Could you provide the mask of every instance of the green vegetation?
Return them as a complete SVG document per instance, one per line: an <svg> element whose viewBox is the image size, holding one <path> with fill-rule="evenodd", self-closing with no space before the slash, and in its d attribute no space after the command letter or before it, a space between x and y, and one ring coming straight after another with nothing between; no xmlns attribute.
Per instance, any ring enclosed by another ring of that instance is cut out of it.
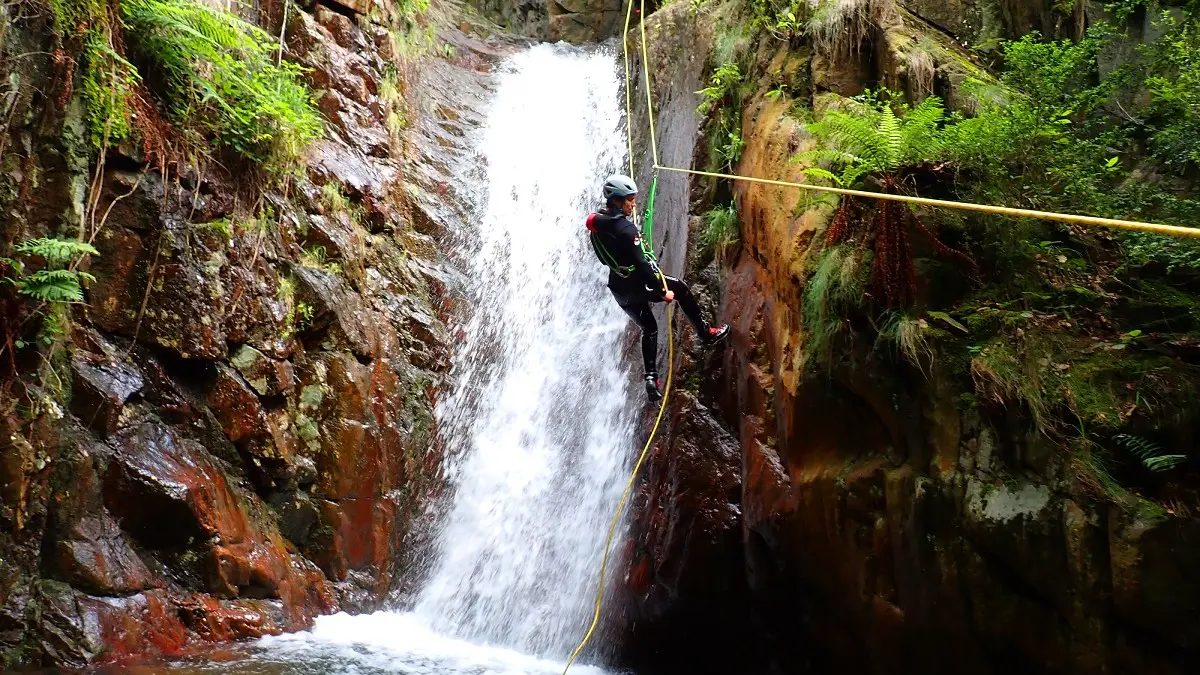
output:
<svg viewBox="0 0 1200 675"><path fill-rule="evenodd" d="M173 114L185 127L199 132L198 143L211 139L247 158L277 170L291 168L306 145L320 135L323 127L306 88L300 81L300 67L288 62L274 63L278 45L271 36L231 14L188 0L123 0L120 12L127 28L126 35L132 53L149 73L166 84L165 97Z"/></svg>
<svg viewBox="0 0 1200 675"><path fill-rule="evenodd" d="M744 144L741 135L740 114L744 80L743 75L736 62L725 62L715 70L711 77L709 86L697 92L703 99L697 109L698 114L709 117L707 134L710 140L710 168L714 170L732 170L741 157Z"/></svg>
<svg viewBox="0 0 1200 675"><path fill-rule="evenodd" d="M20 243L15 249L26 259L40 259L42 268L26 274L24 262L10 258L0 258L0 263L12 271L0 279L0 283L10 284L21 293L39 302L56 303L80 302L84 299L81 281L94 281L92 275L75 270L77 263L85 256L98 254L97 250L89 244L72 240L41 238Z"/></svg>
<svg viewBox="0 0 1200 675"><path fill-rule="evenodd" d="M403 81L394 69L385 75L380 85L380 97L386 107L386 125L392 143L398 147L403 133L408 127L408 120L409 116L408 105L403 96Z"/></svg>
<svg viewBox="0 0 1200 675"><path fill-rule="evenodd" d="M135 89L141 82L141 78L135 67L112 47L112 33L101 29L92 29L86 36L82 83L90 142L96 150L129 138L132 129L130 115Z"/></svg>
<svg viewBox="0 0 1200 675"><path fill-rule="evenodd" d="M804 170L808 176L825 178L842 187L863 187L866 177L876 178L886 192L895 191L903 170L941 159L944 152L941 125L946 116L940 98L928 97L911 110L905 103L893 104L881 99L882 94L868 91L852 112L830 110L821 120L807 125L808 130L823 143L821 147L797 156L796 161L808 163L822 161L840 169L840 174L816 167Z"/></svg>
<svg viewBox="0 0 1200 675"><path fill-rule="evenodd" d="M927 336L931 333L925 320L911 315L903 311L888 312L884 325L878 329L877 345L893 345L897 352L914 366L924 372L934 355Z"/></svg>
<svg viewBox="0 0 1200 675"><path fill-rule="evenodd" d="M762 28L778 39L789 40L799 37L805 32L806 21L811 10L807 0L750 0L751 26L755 28Z"/></svg>
<svg viewBox="0 0 1200 675"><path fill-rule="evenodd" d="M928 97L915 107L893 102L895 94L868 92L858 99L852 112L831 109L819 121L806 125L810 133L822 142L820 146L797 156L794 160L808 164L822 163L831 168L815 166L805 169L807 176L825 179L839 186L859 189L877 186L877 191L888 194L906 192L906 178L945 156L946 150L941 125L946 115L938 97ZM975 265L965 254L945 246L924 226L914 210L896 202L884 201L867 205L854 198L843 198L827 231L826 246L856 239L873 252L871 278L872 294L890 308L910 304L915 297L916 283L909 233L909 228L918 228L932 240L940 253ZM874 215L867 230L853 230L851 213L872 208Z"/></svg>
<svg viewBox="0 0 1200 675"><path fill-rule="evenodd" d="M847 335L849 331L849 318L861 305L866 286L872 253L853 246L844 244L828 247L819 257L814 271L804 290L803 315L807 336L806 352L816 363L827 364L832 361L832 348L838 339Z"/></svg>
<svg viewBox="0 0 1200 675"><path fill-rule="evenodd" d="M1119 434L1114 437L1114 441L1139 458L1147 469L1157 472L1167 471L1181 465L1187 461L1187 456L1180 454L1169 454L1165 452L1161 445L1142 437L1125 434Z"/></svg>
<svg viewBox="0 0 1200 675"><path fill-rule="evenodd" d="M280 335L280 339L287 339L309 327L315 314L314 308L306 303L295 301L295 282L289 277L279 277L276 298L286 307L286 313Z"/></svg>
<svg viewBox="0 0 1200 675"><path fill-rule="evenodd" d="M341 274L342 270L341 264L329 260L326 250L324 246L315 246L315 247L304 249L301 254L301 263L306 266L324 270L334 275Z"/></svg>
<svg viewBox="0 0 1200 675"><path fill-rule="evenodd" d="M882 24L888 14L895 11L893 3L887 0L822 0L812 12L807 22L806 31L816 50L831 57L847 55L851 52L859 50L869 35L873 25Z"/></svg>
<svg viewBox="0 0 1200 675"><path fill-rule="evenodd" d="M739 234L738 218L736 206L731 203L724 206L711 209L705 216L706 227L701 237L701 241L704 248L720 258L727 247L737 242Z"/></svg>
<svg viewBox="0 0 1200 675"><path fill-rule="evenodd" d="M334 213L347 211L350 207L350 203L338 183L334 182L328 182L321 187L321 196L323 203L327 210Z"/></svg>
<svg viewBox="0 0 1200 675"><path fill-rule="evenodd" d="M153 83L163 104L194 150L203 155L212 143L277 172L293 168L305 146L321 134L323 126L295 64L277 60L278 45L274 38L232 14L192 0L126 0L116 9L105 0L48 0L58 37L68 50L80 54L82 87L91 144L98 151L140 133L144 140L161 141L163 131L154 127L142 94L147 83ZM119 24L109 17L120 16Z"/></svg>
<svg viewBox="0 0 1200 675"><path fill-rule="evenodd" d="M962 381L973 406L1027 420L1032 428L1073 451L1080 476L1118 504L1149 513L1164 511L1129 486L1162 501L1200 455L1166 431L1200 420L1196 399L1200 370L1184 360L1200 339L1200 241L992 216L915 209L890 203L841 198L809 261L802 308L807 363L819 370L834 361L894 355L924 371ZM849 99L829 95L822 115L804 125L819 146L797 156L810 180L863 190L1191 225L1200 224L1200 201L1190 198L1200 166L1200 2L1190 0L1171 15L1152 17L1162 37L1142 46L1116 43L1127 38L1113 25L1095 24L1080 41L1046 41L1036 34L1003 44L1003 70L995 81L967 81L954 94L969 110L947 111L933 92L928 53L907 52L914 99L883 89ZM887 4L865 0L827 0L816 7L806 28L817 52L846 55L864 46ZM758 84L769 99L787 93L765 81ZM1111 55L1121 50L1133 58L1112 63ZM715 86L710 101L733 89ZM1148 3L1131 0L1123 5L1147 7Z"/></svg>

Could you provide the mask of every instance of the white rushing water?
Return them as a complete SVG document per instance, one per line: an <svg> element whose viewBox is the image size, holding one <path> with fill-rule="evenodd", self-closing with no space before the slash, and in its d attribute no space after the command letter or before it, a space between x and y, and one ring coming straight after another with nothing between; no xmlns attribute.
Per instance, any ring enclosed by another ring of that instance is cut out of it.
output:
<svg viewBox="0 0 1200 675"><path fill-rule="evenodd" d="M556 673L590 621L598 567L609 518L627 478L634 431L627 374L620 355L627 320L604 288L605 271L595 260L581 229L605 176L621 168L624 145L624 125L614 55L541 44L510 58L497 71L496 93L477 143L476 229L459 235L470 315L451 367L451 389L437 408L452 494L422 590L410 611L352 617L342 614L318 619L312 631L262 640L258 660L295 665L297 673Z"/></svg>
<svg viewBox="0 0 1200 675"><path fill-rule="evenodd" d="M440 537L436 563L414 611L438 630L470 640L507 645L536 655L567 656L588 616L607 521L623 487L632 434L632 419L627 413L627 376L621 366L620 340L628 321L603 288L604 273L583 236L583 221L595 204L602 180L621 164L624 134L613 56L563 53L543 45L512 59L502 74L479 150L487 162L486 197L471 271L473 313L451 374L457 388L439 411L439 425L453 456L454 505Z"/></svg>

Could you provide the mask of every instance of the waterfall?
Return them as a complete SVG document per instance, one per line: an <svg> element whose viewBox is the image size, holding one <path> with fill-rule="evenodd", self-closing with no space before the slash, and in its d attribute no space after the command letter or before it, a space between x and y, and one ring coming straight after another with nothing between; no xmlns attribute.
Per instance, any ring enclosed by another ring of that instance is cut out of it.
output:
<svg viewBox="0 0 1200 675"><path fill-rule="evenodd" d="M628 321L604 287L606 272L594 258L582 229L585 217L596 204L604 177L622 168L625 135L615 53L541 44L508 58L495 72L495 94L478 138L459 190L475 203L472 221L452 238L464 285L466 315L452 359L450 385L437 406L439 430L447 449L446 470L451 490L421 591L409 611L320 617L312 631L262 639L258 658L296 665L298 673L557 673L589 623L608 522L631 469L635 418L628 375L620 354ZM601 672L592 667L577 666L580 674Z"/></svg>
<svg viewBox="0 0 1200 675"><path fill-rule="evenodd" d="M622 108L613 55L540 45L511 58L502 67L478 150L486 169L468 275L471 315L450 376L456 388L438 409L439 425L452 458L453 505L440 534L435 563L415 610L437 630L469 640L505 645L530 653L558 657L568 654L588 616L607 523L625 481L633 430L619 348L627 320L604 288L605 274L582 235L582 222L596 203L603 178L620 168L624 145Z"/></svg>

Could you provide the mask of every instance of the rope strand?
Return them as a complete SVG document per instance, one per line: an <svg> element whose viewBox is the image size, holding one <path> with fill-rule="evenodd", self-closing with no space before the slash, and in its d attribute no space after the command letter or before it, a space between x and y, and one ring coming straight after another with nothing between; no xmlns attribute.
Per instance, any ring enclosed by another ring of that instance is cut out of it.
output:
<svg viewBox="0 0 1200 675"><path fill-rule="evenodd" d="M666 382L654 424L632 471L615 511L609 527L600 565L593 617L589 627L581 641L569 657L563 671L565 675L592 637L598 625L602 609L606 573L609 556L617 526L641 468L657 435L673 383L674 346L673 331L673 303L667 303L668 366ZM623 42L625 50L628 134L629 142L630 176L633 175L632 113L631 81L628 63L628 37L630 17L634 0L629 0ZM658 161L653 125L653 112L649 84L648 58L644 30L644 0L642 0L642 51L644 72L646 76L647 104L649 110L652 156L657 167ZM653 183L648 208L650 215L648 219L652 223L654 190ZM669 290L664 274L661 278L664 292ZM652 241L649 249L653 251Z"/></svg>
<svg viewBox="0 0 1200 675"><path fill-rule="evenodd" d="M1059 221L1083 225L1152 232L1166 235L1200 238L1200 228L1142 222L1081 215L1066 214L1017 208L951 201L894 194L889 194L753 177L656 165L654 169L666 171L701 176L795 188L841 195L979 212L991 214Z"/></svg>

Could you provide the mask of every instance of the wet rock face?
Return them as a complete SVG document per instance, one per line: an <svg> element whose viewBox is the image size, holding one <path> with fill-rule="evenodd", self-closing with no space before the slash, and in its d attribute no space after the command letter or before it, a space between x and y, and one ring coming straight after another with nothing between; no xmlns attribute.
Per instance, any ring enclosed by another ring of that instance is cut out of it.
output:
<svg viewBox="0 0 1200 675"><path fill-rule="evenodd" d="M433 234L451 231L464 210L447 187L447 165L478 117L462 100L483 101L483 71L496 52L484 43L447 30L466 68L438 60L422 70L427 88L403 82L412 110L439 110L437 122L410 114L411 130L389 133L382 83L391 65L385 31L318 5L314 13L292 11L288 27L288 53L305 67L330 123L325 137L311 148L308 177L294 179L286 191L263 190L260 210L247 210L248 179L214 169L200 176L145 171L136 158L115 152L98 182L98 203L108 212L87 271L96 277L55 356L56 388L4 384L0 410L0 669L16 665L77 667L149 655L174 655L215 642L307 628L319 613L374 610L392 592L420 542L419 517L438 488L440 459L434 444L433 394L448 364L442 300L449 282ZM45 235L92 182L88 151L62 132L61 109L38 98L53 80L50 64L31 58L15 97L0 100L18 107L0 139L0 222L9 241ZM0 57L35 51L50 38L40 22L13 27L1 16ZM14 199L36 183L39 199ZM21 147L23 166L1 148Z"/></svg>
<svg viewBox="0 0 1200 675"><path fill-rule="evenodd" d="M623 25L625 4L618 0L547 0L549 23L549 39L578 43L600 41L617 34Z"/></svg>
<svg viewBox="0 0 1200 675"><path fill-rule="evenodd" d="M507 32L537 39L546 39L549 34L549 11L554 4L553 0L472 0L471 4L478 8Z"/></svg>
<svg viewBox="0 0 1200 675"><path fill-rule="evenodd" d="M656 446L633 507L635 536L629 540L625 563L629 571L622 593L626 612L634 616L624 631L623 652L627 661L647 669L678 667L717 672L758 666L756 631L743 620L750 613L741 544L740 508L741 479L737 443L691 395L680 393L661 443ZM708 644L704 655L687 656L678 652L685 644Z"/></svg>

